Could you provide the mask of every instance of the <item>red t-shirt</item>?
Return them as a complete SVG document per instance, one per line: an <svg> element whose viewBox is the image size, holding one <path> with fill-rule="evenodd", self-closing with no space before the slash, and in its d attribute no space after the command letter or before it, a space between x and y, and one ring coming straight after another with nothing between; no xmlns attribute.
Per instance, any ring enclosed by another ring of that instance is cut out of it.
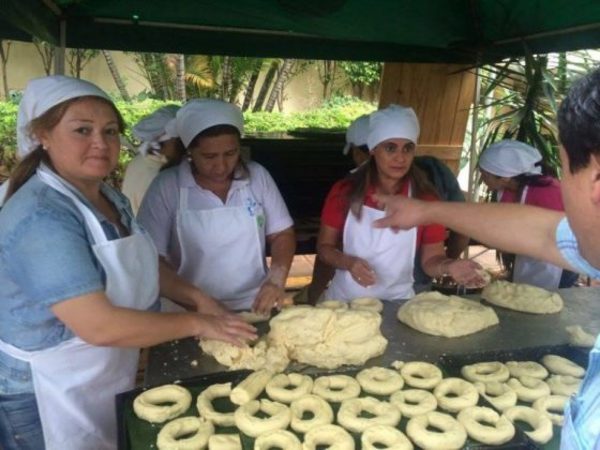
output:
<svg viewBox="0 0 600 450"><path fill-rule="evenodd" d="M527 188L527 192L524 203L528 205L531 205L558 211L564 211L562 196L560 190L560 181L550 177L544 177L550 184L543 186L530 186ZM504 190L500 202L505 203L516 203L520 200L515 198L516 193L512 191Z"/></svg>
<svg viewBox="0 0 600 450"><path fill-rule="evenodd" d="M321 219L321 223L342 232L345 224L346 218L349 213L349 205L347 195L351 186L348 180L344 179L335 183L326 197L322 211ZM430 224L417 227L417 250L424 244L430 244L444 241L446 237L446 231L444 226L437 224ZM376 202L373 197L376 188L372 185L367 188L364 205L379 209ZM398 195L408 196L408 191L409 183L405 181ZM418 198L422 200L433 201L439 200L434 195L424 195Z"/></svg>

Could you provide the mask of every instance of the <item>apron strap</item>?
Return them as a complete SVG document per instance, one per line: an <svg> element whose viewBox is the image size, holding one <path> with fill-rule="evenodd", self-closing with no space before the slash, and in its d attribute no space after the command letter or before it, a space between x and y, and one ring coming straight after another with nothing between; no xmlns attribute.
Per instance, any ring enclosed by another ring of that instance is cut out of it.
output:
<svg viewBox="0 0 600 450"><path fill-rule="evenodd" d="M37 174L42 181L57 191L71 199L82 214L96 244L103 244L109 241L108 240L100 223L100 222L90 209L70 190L60 178L44 165L42 165L37 170Z"/></svg>

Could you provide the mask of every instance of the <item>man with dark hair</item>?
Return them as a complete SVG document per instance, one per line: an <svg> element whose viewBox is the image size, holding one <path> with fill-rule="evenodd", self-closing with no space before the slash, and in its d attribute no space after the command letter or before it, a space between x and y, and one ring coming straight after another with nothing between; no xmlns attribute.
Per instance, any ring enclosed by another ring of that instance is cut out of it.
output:
<svg viewBox="0 0 600 450"><path fill-rule="evenodd" d="M523 254L600 279L600 240L598 236L600 228L600 68L588 74L574 85L561 105L558 116L559 137L562 144L560 153L563 169L561 188L566 213L519 204L483 204L424 202L397 196L379 197L380 202L387 207L388 217L375 222L376 227L410 228L422 223L441 223L490 246L510 252ZM587 373L577 396L571 400L565 411L565 422L562 433L561 449L600 449L600 337L590 353Z"/></svg>

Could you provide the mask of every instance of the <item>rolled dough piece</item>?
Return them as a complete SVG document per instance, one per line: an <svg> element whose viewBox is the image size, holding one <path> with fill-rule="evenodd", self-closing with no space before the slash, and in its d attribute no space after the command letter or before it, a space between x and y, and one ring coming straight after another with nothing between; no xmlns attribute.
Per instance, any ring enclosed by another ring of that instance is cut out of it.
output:
<svg viewBox="0 0 600 450"><path fill-rule="evenodd" d="M492 283L484 288L481 295L483 299L492 304L517 311L535 314L548 314L557 313L561 311L563 307L563 301L559 294L555 292L551 292L538 287L525 284L513 283L506 281L499 280Z"/></svg>

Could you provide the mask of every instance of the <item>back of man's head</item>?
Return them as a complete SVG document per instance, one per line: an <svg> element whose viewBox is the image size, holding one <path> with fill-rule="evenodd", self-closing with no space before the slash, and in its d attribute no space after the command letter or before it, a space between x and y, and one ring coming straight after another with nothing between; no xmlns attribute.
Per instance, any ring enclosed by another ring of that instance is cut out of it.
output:
<svg viewBox="0 0 600 450"><path fill-rule="evenodd" d="M558 115L559 138L567 154L571 174L588 166L592 155L600 155L600 69L595 69L584 77L573 84L566 97L561 104Z"/></svg>

